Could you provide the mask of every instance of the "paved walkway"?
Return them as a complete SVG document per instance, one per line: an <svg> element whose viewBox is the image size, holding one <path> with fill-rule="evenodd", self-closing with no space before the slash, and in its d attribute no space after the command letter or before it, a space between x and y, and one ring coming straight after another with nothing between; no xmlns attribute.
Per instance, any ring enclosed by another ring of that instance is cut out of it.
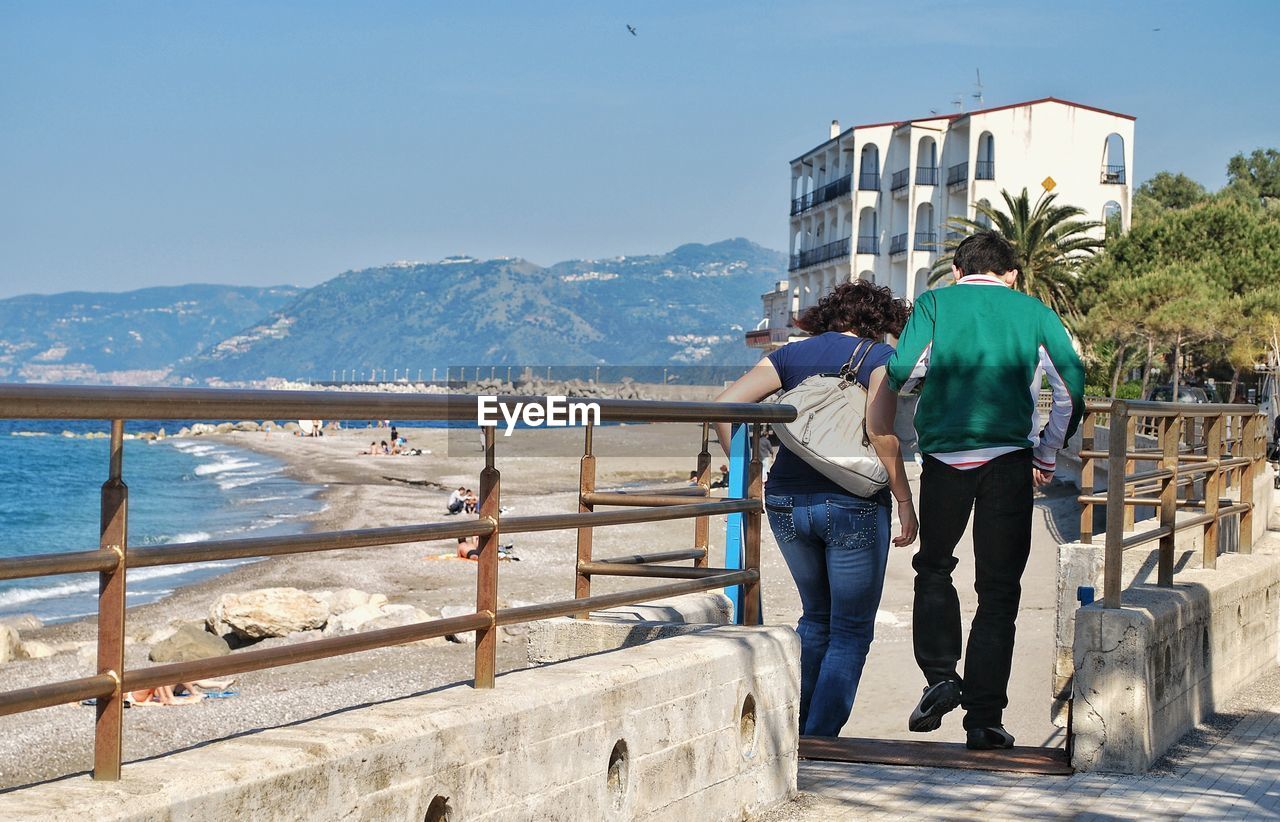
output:
<svg viewBox="0 0 1280 822"><path fill-rule="evenodd" d="M919 818L984 819L1018 818L1091 820L1186 819L1280 819L1280 669L1275 669L1256 681L1204 725L1190 732L1150 773L1138 777L1082 773L1065 778L954 770L801 761L799 776L800 797L764 818L770 822Z"/></svg>

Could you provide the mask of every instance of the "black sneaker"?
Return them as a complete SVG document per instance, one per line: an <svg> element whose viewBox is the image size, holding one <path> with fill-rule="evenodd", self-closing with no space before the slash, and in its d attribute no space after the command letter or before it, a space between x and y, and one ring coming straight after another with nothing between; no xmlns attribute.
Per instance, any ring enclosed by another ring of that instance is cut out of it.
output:
<svg viewBox="0 0 1280 822"><path fill-rule="evenodd" d="M966 745L967 749L976 750L1007 749L1014 747L1014 737L1001 726L968 729Z"/></svg>
<svg viewBox="0 0 1280 822"><path fill-rule="evenodd" d="M911 732L930 732L939 728L944 715L959 706L961 699L961 683L955 680L945 680L925 688L922 697L910 716L908 727Z"/></svg>

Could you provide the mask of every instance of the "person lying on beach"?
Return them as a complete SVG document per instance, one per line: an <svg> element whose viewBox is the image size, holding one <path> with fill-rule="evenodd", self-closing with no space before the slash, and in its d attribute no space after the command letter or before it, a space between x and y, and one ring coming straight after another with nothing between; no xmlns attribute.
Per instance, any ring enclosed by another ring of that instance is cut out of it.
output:
<svg viewBox="0 0 1280 822"><path fill-rule="evenodd" d="M138 690L127 693L125 697L127 705L140 707L162 705L166 706L191 704L202 701L212 693L225 694L227 688L234 680L226 680L202 680L194 682L186 682L175 685Z"/></svg>
<svg viewBox="0 0 1280 822"><path fill-rule="evenodd" d="M359 455L376 455L378 452L378 445L376 441L372 441L368 449L358 452Z"/></svg>
<svg viewBox="0 0 1280 822"><path fill-rule="evenodd" d="M471 536L459 537L457 540L457 555L459 559L478 560L479 554L479 538L476 534Z"/></svg>

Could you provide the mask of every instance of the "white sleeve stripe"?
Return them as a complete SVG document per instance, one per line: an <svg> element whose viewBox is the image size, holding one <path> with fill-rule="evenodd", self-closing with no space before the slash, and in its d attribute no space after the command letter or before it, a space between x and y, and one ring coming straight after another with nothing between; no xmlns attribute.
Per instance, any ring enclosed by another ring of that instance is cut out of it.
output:
<svg viewBox="0 0 1280 822"><path fill-rule="evenodd" d="M926 375L928 369L931 356L932 341L930 341L923 350L914 365L908 377L904 382L899 393L906 394L913 392Z"/></svg>
<svg viewBox="0 0 1280 822"><path fill-rule="evenodd" d="M1074 406L1070 391L1045 348L1040 346L1041 364L1049 381L1053 397L1052 407L1045 425L1040 444L1056 450L1061 448L1065 443L1065 434L1074 410Z"/></svg>

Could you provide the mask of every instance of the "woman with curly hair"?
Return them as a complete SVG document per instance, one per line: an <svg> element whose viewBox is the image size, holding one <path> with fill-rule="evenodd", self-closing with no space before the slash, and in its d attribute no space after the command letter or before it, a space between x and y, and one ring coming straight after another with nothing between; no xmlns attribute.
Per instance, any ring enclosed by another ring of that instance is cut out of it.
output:
<svg viewBox="0 0 1280 822"><path fill-rule="evenodd" d="M796 325L811 335L773 351L716 398L728 402L757 402L780 390L788 391L810 376L838 373L860 346L871 345L854 379L867 390L866 430L873 447L888 472L889 486L871 498L855 497L784 447L779 449L765 485L765 508L772 531L799 591L803 611L797 629L801 641L800 731L805 735L837 736L849 717L874 631L875 616L882 592L890 543L903 548L914 541L919 526L894 427L897 400L885 377L885 365L895 351L882 340L900 335L911 309L907 300L895 299L888 288L861 281L843 283L798 316ZM901 532L890 539L890 507L896 505ZM717 425L721 445L728 448L729 425Z"/></svg>

